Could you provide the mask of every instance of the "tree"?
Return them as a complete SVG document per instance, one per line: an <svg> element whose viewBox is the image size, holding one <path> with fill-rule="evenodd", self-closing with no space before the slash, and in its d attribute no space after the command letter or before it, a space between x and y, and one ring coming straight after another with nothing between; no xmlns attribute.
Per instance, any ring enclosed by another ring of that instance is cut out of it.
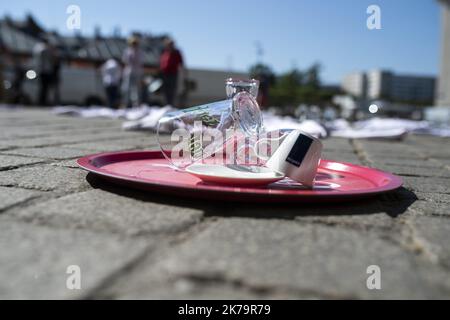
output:
<svg viewBox="0 0 450 320"><path fill-rule="evenodd" d="M270 67L261 63L258 63L250 68L249 72L252 77L260 81L259 93L257 98L259 103L261 107L267 106L269 93L271 87L275 82L275 75Z"/></svg>
<svg viewBox="0 0 450 320"><path fill-rule="evenodd" d="M299 91L299 99L302 103L311 104L321 104L321 95L320 68L321 70L320 64L314 64L305 71L304 77L304 81Z"/></svg>
<svg viewBox="0 0 450 320"><path fill-rule="evenodd" d="M319 88L321 84L320 81L320 77L321 65L318 63L316 63L306 70L305 75L305 85L308 86L315 88Z"/></svg>
<svg viewBox="0 0 450 320"><path fill-rule="evenodd" d="M298 104L300 95L299 94L299 89L302 84L303 75L299 70L295 69L283 74L277 78L275 84L270 92L271 104L277 106L285 106L294 105Z"/></svg>
<svg viewBox="0 0 450 320"><path fill-rule="evenodd" d="M249 73L252 78L259 78L262 76L269 77L274 79L275 77L275 75L270 66L266 65L262 63L258 63L250 67Z"/></svg>
<svg viewBox="0 0 450 320"><path fill-rule="evenodd" d="M332 98L336 93L336 91L322 86L320 77L320 73L322 68L320 64L316 63L312 65L304 71L294 68L285 73L276 76L269 66L259 63L250 68L250 75L257 79L264 79L263 75L271 77L270 86L270 90L269 101L271 106L284 107L295 107L303 103L313 105L322 105L331 102Z"/></svg>
<svg viewBox="0 0 450 320"><path fill-rule="evenodd" d="M315 63L304 71L303 72L295 68L283 74L276 78L276 82L271 91L271 105L282 107L291 106L296 106L302 103L320 105L328 102L332 100L333 93L330 90L322 88L320 77L321 66L319 63Z"/></svg>

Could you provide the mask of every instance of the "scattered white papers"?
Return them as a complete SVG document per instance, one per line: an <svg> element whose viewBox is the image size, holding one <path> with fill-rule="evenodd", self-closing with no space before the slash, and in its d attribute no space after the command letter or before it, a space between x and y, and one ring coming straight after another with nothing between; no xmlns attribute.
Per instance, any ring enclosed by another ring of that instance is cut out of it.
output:
<svg viewBox="0 0 450 320"><path fill-rule="evenodd" d="M327 131L324 126L313 120L307 120L300 122L291 117L285 117L277 116L271 113L267 112L263 112L263 121L265 129L269 131L280 129L295 129L300 130L319 138L324 138L328 136Z"/></svg>
<svg viewBox="0 0 450 320"><path fill-rule="evenodd" d="M314 120L307 120L300 122L291 117L281 117L269 112L263 112L263 118L265 129L268 131L279 129L298 129L317 137L324 138L328 136L358 139L367 138L390 139L403 139L408 133L421 134L425 134L444 137L450 137L450 126L446 125L437 125L428 121L420 121L397 119L374 118L350 123L343 119L338 119L328 122L323 125ZM122 126L123 130L144 130L155 131L159 120L165 113L178 110L170 106L161 107L157 106L144 106L128 109L113 109L105 107L91 107L85 108L73 106L55 107L52 112L61 115L65 115L76 116L86 118L102 118L123 119L125 120ZM161 128L163 133L166 128Z"/></svg>
<svg viewBox="0 0 450 320"><path fill-rule="evenodd" d="M373 119L358 121L352 124L342 119L335 120L326 124L331 133L331 136L335 137L352 138L356 139L363 138L401 139L408 133L421 134L425 134L444 137L450 137L450 126L439 127L435 124L425 121L419 121L391 118L393 119L375 118L371 118Z"/></svg>
<svg viewBox="0 0 450 320"><path fill-rule="evenodd" d="M138 117L140 111L135 111L126 117L130 121L125 121L122 125L123 130L145 130L156 131L158 122L161 117L168 112L176 111L176 109L170 106L166 106L164 107L147 107L145 114L141 109L141 118ZM168 128L160 128L160 132L169 132Z"/></svg>
<svg viewBox="0 0 450 320"><path fill-rule="evenodd" d="M127 110L121 109L117 110L105 107L95 106L85 108L74 106L62 106L53 108L53 113L60 115L67 115L80 117L85 118L120 118L125 116Z"/></svg>

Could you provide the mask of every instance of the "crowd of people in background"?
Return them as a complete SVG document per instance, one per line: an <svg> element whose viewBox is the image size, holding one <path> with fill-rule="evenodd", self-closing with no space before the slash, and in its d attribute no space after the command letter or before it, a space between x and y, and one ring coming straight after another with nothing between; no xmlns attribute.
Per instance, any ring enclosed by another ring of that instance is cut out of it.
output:
<svg viewBox="0 0 450 320"><path fill-rule="evenodd" d="M103 84L104 85L108 106L112 108L117 108L120 104L122 95L123 106L128 108L139 105L145 98L147 91L144 75L144 65L145 63L144 54L140 46L140 42L138 37L131 37L128 41L128 46L124 52L120 62L115 59L110 59L105 62L101 68ZM173 39L165 39L164 44L164 51L161 53L158 77L162 80L162 89L164 96L166 105L175 105L175 99L178 88L178 74L183 70L184 76L187 76L181 52L176 48Z"/></svg>
<svg viewBox="0 0 450 320"><path fill-rule="evenodd" d="M105 93L107 107L115 108L130 108L146 102L148 93L147 89L148 83L145 77L144 68L146 64L145 55L141 47L139 36L133 36L128 39L128 44L122 55L121 60L113 58L109 59L102 64L99 69ZM63 56L55 45L45 38L33 48L32 69L33 74L28 75L23 58L16 56L8 55L7 59L12 71L12 76L8 90L8 102L15 104L24 103L23 85L26 78L32 77L38 79L38 97L36 102L41 106L54 105L59 105L61 101L60 97L61 71ZM178 87L179 72L187 76L181 52L176 48L173 39L165 38L164 43L164 49L160 57L158 72L153 75L153 79L159 79L161 85L157 87L163 92L165 104L175 106ZM3 83L4 68L6 64L4 55L0 55L0 101L6 100Z"/></svg>

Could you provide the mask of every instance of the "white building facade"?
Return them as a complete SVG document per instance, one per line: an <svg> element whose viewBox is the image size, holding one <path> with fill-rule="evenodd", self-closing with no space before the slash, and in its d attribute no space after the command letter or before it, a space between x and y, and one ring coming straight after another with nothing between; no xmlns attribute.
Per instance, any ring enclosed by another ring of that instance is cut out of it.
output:
<svg viewBox="0 0 450 320"><path fill-rule="evenodd" d="M430 103L434 100L435 90L435 77L429 76L399 75L387 70L372 70L367 72L363 72L353 73L345 77L342 83L342 89L349 94L361 98L366 98L370 100L379 99L401 102L413 102L426 104Z"/></svg>
<svg viewBox="0 0 450 320"><path fill-rule="evenodd" d="M342 82L341 87L345 92L353 96L358 97L363 97L367 92L366 93L367 87L367 79L365 73L359 72L355 72L345 76Z"/></svg>

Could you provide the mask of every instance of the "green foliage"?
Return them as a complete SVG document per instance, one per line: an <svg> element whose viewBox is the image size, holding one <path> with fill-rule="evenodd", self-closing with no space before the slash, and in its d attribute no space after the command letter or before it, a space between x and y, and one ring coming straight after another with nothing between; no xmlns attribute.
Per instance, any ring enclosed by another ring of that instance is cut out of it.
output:
<svg viewBox="0 0 450 320"><path fill-rule="evenodd" d="M297 104L300 100L300 89L302 85L303 79L302 73L298 70L294 69L280 76L276 80L275 85L270 88L270 98L271 104L279 106L284 106L292 104Z"/></svg>
<svg viewBox="0 0 450 320"><path fill-rule="evenodd" d="M250 68L249 73L252 78L256 78L257 79L262 77L263 76L269 77L271 78L275 78L275 74L274 73L270 67L266 65L261 63L257 63Z"/></svg>
<svg viewBox="0 0 450 320"><path fill-rule="evenodd" d="M269 97L270 101L270 105L282 107L292 106L296 106L302 103L309 104L314 104L321 105L325 103L330 102L335 92L331 90L322 88L320 77L321 65L317 63L303 71L296 68L277 76L275 76L270 67L262 64L256 64L250 68L250 74L257 79L261 74L268 75L266 74L272 75L273 79L271 83Z"/></svg>

